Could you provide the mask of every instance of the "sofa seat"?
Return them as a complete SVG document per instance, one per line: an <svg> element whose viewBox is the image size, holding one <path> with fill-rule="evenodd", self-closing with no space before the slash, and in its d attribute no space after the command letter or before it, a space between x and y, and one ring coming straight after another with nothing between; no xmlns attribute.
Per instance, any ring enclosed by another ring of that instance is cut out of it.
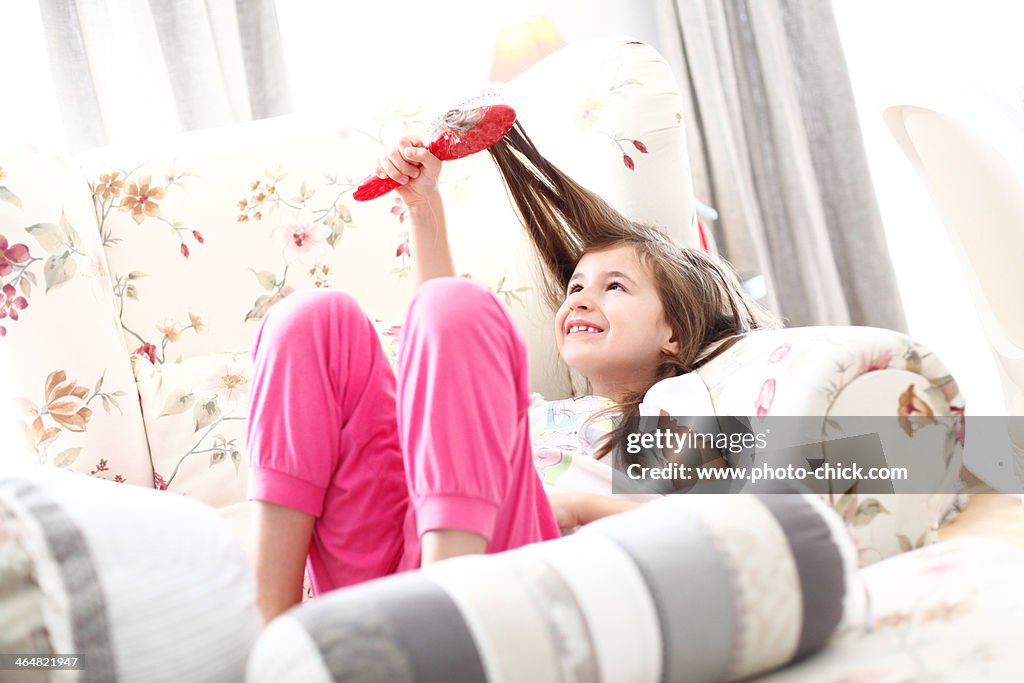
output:
<svg viewBox="0 0 1024 683"><path fill-rule="evenodd" d="M836 634L824 650L784 670L758 679L763 683L818 683L830 681L885 683L899 681L1024 681L1024 659L1021 655L1021 626L1024 622L1024 592L1020 588L1020 578L1024 573L1024 547L982 537L964 536L904 554L860 570L860 575L871 599L869 623Z"/></svg>

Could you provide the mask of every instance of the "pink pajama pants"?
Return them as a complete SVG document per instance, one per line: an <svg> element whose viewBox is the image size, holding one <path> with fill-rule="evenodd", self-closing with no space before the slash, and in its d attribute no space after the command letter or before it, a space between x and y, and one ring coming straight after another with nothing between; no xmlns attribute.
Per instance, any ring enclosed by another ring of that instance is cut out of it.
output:
<svg viewBox="0 0 1024 683"><path fill-rule="evenodd" d="M254 369L247 441L249 469L248 498L284 505L316 517L307 566L314 594L419 566L421 535L433 529L458 529L479 533L487 539L490 553L560 536L557 525L532 462L528 420L528 375L524 340L502 304L485 287L464 278L439 278L420 285L410 305L401 338L397 384L370 320L351 296L337 290L298 291L272 308L263 320L253 351Z"/></svg>

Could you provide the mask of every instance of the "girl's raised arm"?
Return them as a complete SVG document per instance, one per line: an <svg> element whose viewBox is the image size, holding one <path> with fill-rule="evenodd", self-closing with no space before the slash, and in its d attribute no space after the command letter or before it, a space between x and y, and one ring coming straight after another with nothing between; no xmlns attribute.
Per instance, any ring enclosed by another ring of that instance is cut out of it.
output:
<svg viewBox="0 0 1024 683"><path fill-rule="evenodd" d="M379 177L389 176L400 184L396 191L407 207L410 224L410 247L414 280L417 286L428 279L456 275L448 240L443 203L437 186L442 162L429 152L424 142L416 137L403 137L387 155L379 160L376 172Z"/></svg>

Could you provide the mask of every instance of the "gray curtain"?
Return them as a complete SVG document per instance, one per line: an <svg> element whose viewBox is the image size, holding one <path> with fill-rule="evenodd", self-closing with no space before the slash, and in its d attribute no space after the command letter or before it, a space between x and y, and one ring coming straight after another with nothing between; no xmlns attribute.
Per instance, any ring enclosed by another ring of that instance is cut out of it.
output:
<svg viewBox="0 0 1024 683"><path fill-rule="evenodd" d="M157 137L182 131L224 125L291 112L282 48L274 0L143 0L38 0L69 149L74 152L92 147L131 140L142 136Z"/></svg>
<svg viewBox="0 0 1024 683"><path fill-rule="evenodd" d="M683 90L696 196L720 212L714 231L721 251L742 274L760 273L768 280L768 304L791 325L871 325L905 331L905 319L872 185L850 84L830 0L656 0L662 50L676 72Z"/></svg>

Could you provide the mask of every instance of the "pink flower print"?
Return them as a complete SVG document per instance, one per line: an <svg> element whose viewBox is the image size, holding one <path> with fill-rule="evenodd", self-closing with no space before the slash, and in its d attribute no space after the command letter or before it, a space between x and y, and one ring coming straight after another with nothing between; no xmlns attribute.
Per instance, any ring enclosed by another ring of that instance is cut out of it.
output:
<svg viewBox="0 0 1024 683"><path fill-rule="evenodd" d="M145 343L133 351L131 355L136 355L144 357L154 364L156 363L156 346L150 343Z"/></svg>
<svg viewBox="0 0 1024 683"><path fill-rule="evenodd" d="M964 415L966 407L950 406L950 409L954 417L954 436L956 443L964 448L965 442L966 424Z"/></svg>
<svg viewBox="0 0 1024 683"><path fill-rule="evenodd" d="M888 368L894 355L891 351L886 350L884 351L878 351L871 355L865 355L860 358L857 375L859 375Z"/></svg>
<svg viewBox="0 0 1024 683"><path fill-rule="evenodd" d="M154 476L154 488L158 490L167 490L168 486L164 478L158 473L154 471L153 478Z"/></svg>
<svg viewBox="0 0 1024 683"><path fill-rule="evenodd" d="M924 572L929 574L940 575L959 570L959 565L948 561L940 561L926 568Z"/></svg>
<svg viewBox="0 0 1024 683"><path fill-rule="evenodd" d="M646 155L649 151L645 144L642 141L634 139L632 142L633 146L640 152Z"/></svg>
<svg viewBox="0 0 1024 683"><path fill-rule="evenodd" d="M776 382L775 378L768 378L762 385L758 396L755 402L756 415L759 417L765 417L769 412L775 396Z"/></svg>
<svg viewBox="0 0 1024 683"><path fill-rule="evenodd" d="M89 272L90 275L100 280L107 280L107 272L101 253L93 253L89 258L87 263Z"/></svg>
<svg viewBox="0 0 1024 683"><path fill-rule="evenodd" d="M207 380L205 388L210 391L224 397L229 403L247 396L249 391L249 378L246 369L233 365L225 364L216 369Z"/></svg>
<svg viewBox="0 0 1024 683"><path fill-rule="evenodd" d="M635 164L632 158L627 154L623 154L623 162L626 167L631 171L635 170Z"/></svg>
<svg viewBox="0 0 1024 683"><path fill-rule="evenodd" d="M959 392L958 384L950 378L949 380L941 384L941 391L947 402L951 401L956 397Z"/></svg>
<svg viewBox="0 0 1024 683"><path fill-rule="evenodd" d="M24 244L18 244L10 245L6 237L0 234L0 277L10 274L13 270L13 264L19 264L27 261L30 257L29 248Z"/></svg>
<svg viewBox="0 0 1024 683"><path fill-rule="evenodd" d="M400 243L396 250L396 257L409 256L410 254L410 250L409 241L407 240L401 243Z"/></svg>
<svg viewBox="0 0 1024 683"><path fill-rule="evenodd" d="M544 469L557 466L562 463L563 457L562 450L552 449L539 449L534 452L534 465L536 469Z"/></svg>
<svg viewBox="0 0 1024 683"><path fill-rule="evenodd" d="M791 343L783 343L774 349L769 355L767 361L769 364L778 362L787 356L792 347Z"/></svg>
<svg viewBox="0 0 1024 683"><path fill-rule="evenodd" d="M407 215L407 208L401 198L396 197L390 211L391 214L397 216L400 224L405 222Z"/></svg>
<svg viewBox="0 0 1024 683"><path fill-rule="evenodd" d="M13 320L18 320L18 310L23 310L28 306L28 301L22 296L18 296L14 286L6 283L0 291L0 318L9 316Z"/></svg>
<svg viewBox="0 0 1024 683"><path fill-rule="evenodd" d="M571 451L560 449L544 448L534 451L534 466L545 485L554 485L570 466L572 461L573 455Z"/></svg>
<svg viewBox="0 0 1024 683"><path fill-rule="evenodd" d="M28 306L28 302L26 298L22 296L18 296L14 287L10 284L6 284L0 291L0 320L7 318L13 321L17 321L19 317L19 311L24 309ZM6 336L7 331L5 326L0 325L0 337Z"/></svg>
<svg viewBox="0 0 1024 683"><path fill-rule="evenodd" d="M601 114L605 107L605 101L597 97L591 97L580 102L577 108L577 124L583 130L594 129L600 126L600 122Z"/></svg>
<svg viewBox="0 0 1024 683"><path fill-rule="evenodd" d="M316 266L329 251L330 247L326 240L332 232L326 225L314 223L301 213L293 219L284 223L274 231L274 236L280 243L283 249L284 258L288 262L300 261L307 266L312 267Z"/></svg>
<svg viewBox="0 0 1024 683"><path fill-rule="evenodd" d="M402 322L393 323L389 322L386 328L379 324L385 321L377 321L378 325L378 332L380 336L389 339L398 340L401 334L402 326Z"/></svg>

